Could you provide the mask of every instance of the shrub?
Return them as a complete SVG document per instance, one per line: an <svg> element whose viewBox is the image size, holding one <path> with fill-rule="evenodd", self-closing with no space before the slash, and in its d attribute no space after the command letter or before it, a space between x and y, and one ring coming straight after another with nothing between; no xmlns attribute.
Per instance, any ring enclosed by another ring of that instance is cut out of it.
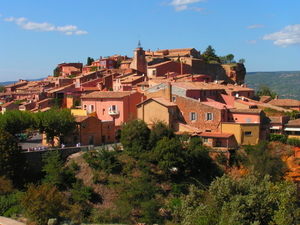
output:
<svg viewBox="0 0 300 225"><path fill-rule="evenodd" d="M270 141L279 141L283 143L287 142L286 141L286 137L284 135L280 134L272 134L271 132L270 137Z"/></svg>
<svg viewBox="0 0 300 225"><path fill-rule="evenodd" d="M298 147L300 147L300 139L296 138L290 138L288 139L287 140L287 144Z"/></svg>

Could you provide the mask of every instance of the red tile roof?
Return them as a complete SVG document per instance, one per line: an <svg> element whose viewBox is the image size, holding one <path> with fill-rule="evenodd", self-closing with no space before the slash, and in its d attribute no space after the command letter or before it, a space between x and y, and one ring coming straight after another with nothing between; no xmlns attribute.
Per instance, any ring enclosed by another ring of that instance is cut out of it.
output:
<svg viewBox="0 0 300 225"><path fill-rule="evenodd" d="M270 101L267 103L272 104L278 106L298 106L296 107L300 106L300 101L292 99L274 99Z"/></svg>
<svg viewBox="0 0 300 225"><path fill-rule="evenodd" d="M135 93L136 92L124 91L95 91L93 92L83 96L80 97L82 98L122 98L131 94Z"/></svg>
<svg viewBox="0 0 300 225"><path fill-rule="evenodd" d="M232 134L234 133L226 133L210 132L204 132L202 133L198 136L205 137L209 137L224 138L228 138L234 135Z"/></svg>

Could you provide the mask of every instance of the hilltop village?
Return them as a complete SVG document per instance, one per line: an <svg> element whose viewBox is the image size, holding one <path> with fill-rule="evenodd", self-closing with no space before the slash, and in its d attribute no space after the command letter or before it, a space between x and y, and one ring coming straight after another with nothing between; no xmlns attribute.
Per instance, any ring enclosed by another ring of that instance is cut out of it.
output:
<svg viewBox="0 0 300 225"><path fill-rule="evenodd" d="M120 134L121 125L132 118L138 118L145 121L150 127L157 121L163 121L178 134L187 134L201 137L205 145L215 148L221 148L227 150L236 149L239 145L256 144L261 140L268 140L271 133L284 134L289 138L293 137L300 138L300 119L291 118L289 114L295 110L300 111L300 101L285 99L272 99L265 95L258 100L254 100L255 94L253 89L248 88L244 81L246 70L242 63L222 64L218 63L212 64L205 63L200 52L193 48L156 50L156 51L144 50L139 43L131 58L126 56L116 55L100 58L87 65L80 63L62 63L57 65L53 75L39 81L20 80L16 83L5 86L7 92L1 93L1 113L16 109L23 111L27 110L33 113L40 111L47 111L53 106L54 102L59 102L62 108L70 108L74 116L79 129L71 135L64 138L63 143L67 146L74 146L79 142L83 145L98 145L118 141ZM270 111L279 113L268 114ZM20 104L14 104L19 100Z"/></svg>

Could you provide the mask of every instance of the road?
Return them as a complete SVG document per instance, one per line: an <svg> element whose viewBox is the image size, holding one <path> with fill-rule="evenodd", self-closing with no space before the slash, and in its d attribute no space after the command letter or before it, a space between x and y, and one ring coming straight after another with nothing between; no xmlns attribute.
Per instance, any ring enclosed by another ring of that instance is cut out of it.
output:
<svg viewBox="0 0 300 225"><path fill-rule="evenodd" d="M42 144L42 135L38 133L39 134L35 135L30 139L28 139L24 141L20 141L19 143L22 147L23 150L28 150L26 149L30 148L32 149L36 147L40 147L44 146Z"/></svg>

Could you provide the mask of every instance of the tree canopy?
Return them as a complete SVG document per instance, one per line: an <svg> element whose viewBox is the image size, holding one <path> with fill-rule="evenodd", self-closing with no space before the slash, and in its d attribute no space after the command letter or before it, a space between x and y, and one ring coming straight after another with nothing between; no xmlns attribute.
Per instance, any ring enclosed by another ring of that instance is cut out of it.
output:
<svg viewBox="0 0 300 225"><path fill-rule="evenodd" d="M209 63L211 61L220 62L220 58L216 55L215 50L210 44L203 53L202 55L204 59L205 62Z"/></svg>
<svg viewBox="0 0 300 225"><path fill-rule="evenodd" d="M265 96L269 96L273 99L275 98L277 94L276 93L276 92L270 90L270 89L266 84L262 83L262 85L261 83L256 93L257 98L258 97Z"/></svg>
<svg viewBox="0 0 300 225"><path fill-rule="evenodd" d="M44 112L39 112L35 114L35 122L37 127L41 133L45 132L47 139L47 140L51 141L52 140L56 137L60 137L74 131L76 127L75 121L75 117L71 114L70 109L65 108L63 109L52 108L48 111Z"/></svg>

